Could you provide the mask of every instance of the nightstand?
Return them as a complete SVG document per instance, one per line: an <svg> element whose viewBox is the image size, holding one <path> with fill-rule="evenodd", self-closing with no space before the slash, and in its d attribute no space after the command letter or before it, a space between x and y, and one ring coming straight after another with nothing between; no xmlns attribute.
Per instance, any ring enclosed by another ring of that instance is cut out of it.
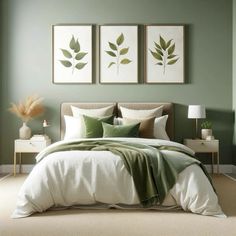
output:
<svg viewBox="0 0 236 236"><path fill-rule="evenodd" d="M49 139L42 140L38 141L27 140L17 139L14 143L14 168L13 173L14 171L14 177L16 174L16 165L17 153L19 153L19 173L21 173L21 154L24 153L38 153L45 148L51 144L51 140Z"/></svg>
<svg viewBox="0 0 236 236"><path fill-rule="evenodd" d="M197 153L211 153L212 163L212 173L214 173L214 160L216 157L217 163L217 173L219 173L219 140L210 140L192 139L184 139L184 144L188 147L190 148Z"/></svg>

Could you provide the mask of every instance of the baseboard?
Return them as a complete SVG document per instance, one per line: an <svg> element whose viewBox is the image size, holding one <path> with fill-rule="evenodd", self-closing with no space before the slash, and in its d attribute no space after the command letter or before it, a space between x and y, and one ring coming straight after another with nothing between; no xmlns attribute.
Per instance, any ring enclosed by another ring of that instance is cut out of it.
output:
<svg viewBox="0 0 236 236"><path fill-rule="evenodd" d="M233 165L228 164L222 165L224 164L220 165L219 166L219 172L222 173L233 173ZM212 169L212 165L205 165L206 168L209 173L211 173ZM214 165L214 173L218 172L217 171L217 165Z"/></svg>
<svg viewBox="0 0 236 236"><path fill-rule="evenodd" d="M234 165L219 165L220 173L235 173L236 175L236 166ZM0 165L0 173L13 173L13 165ZM22 173L31 173L29 172L33 169L34 165L22 165ZM210 165L205 165L206 168L209 173L211 173L212 169L212 166ZM217 165L214 165L214 171L216 174L217 170ZM18 173L19 169L19 165L16 166L16 170Z"/></svg>
<svg viewBox="0 0 236 236"><path fill-rule="evenodd" d="M13 173L13 165L0 165L0 173ZM31 173L29 172L33 169L34 165L22 165L21 168L22 166L21 171L23 173ZM19 165L16 165L16 172L19 172Z"/></svg>
<svg viewBox="0 0 236 236"><path fill-rule="evenodd" d="M234 165L232 165L232 173L235 174L236 174L236 166Z"/></svg>
<svg viewBox="0 0 236 236"><path fill-rule="evenodd" d="M6 175L5 176L0 178L0 182L12 175L11 173Z"/></svg>

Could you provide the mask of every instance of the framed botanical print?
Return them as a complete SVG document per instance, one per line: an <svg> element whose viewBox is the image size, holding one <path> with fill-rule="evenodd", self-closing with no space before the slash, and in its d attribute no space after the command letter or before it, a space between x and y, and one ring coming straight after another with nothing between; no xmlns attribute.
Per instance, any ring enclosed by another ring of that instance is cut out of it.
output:
<svg viewBox="0 0 236 236"><path fill-rule="evenodd" d="M92 54L93 56L92 47L92 25L54 25L53 29L52 43L53 47L53 83L92 83Z"/></svg>
<svg viewBox="0 0 236 236"><path fill-rule="evenodd" d="M145 42L145 66L146 74L145 83L184 83L184 25L149 25L145 27L146 35Z"/></svg>
<svg viewBox="0 0 236 236"><path fill-rule="evenodd" d="M138 25L101 25L100 28L100 65L100 83L138 83Z"/></svg>

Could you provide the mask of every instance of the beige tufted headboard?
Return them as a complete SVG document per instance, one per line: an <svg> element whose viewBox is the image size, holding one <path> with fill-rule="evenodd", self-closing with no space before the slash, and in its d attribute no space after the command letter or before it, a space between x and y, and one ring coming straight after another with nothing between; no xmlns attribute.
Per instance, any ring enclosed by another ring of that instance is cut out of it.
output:
<svg viewBox="0 0 236 236"><path fill-rule="evenodd" d="M79 107L79 108L90 109L102 108L107 106L114 105L115 107L114 111L114 115L119 116L121 116L119 107L122 106L127 108L136 109L153 109L157 107L164 106L163 111L163 115L164 115L168 114L169 116L167 122L166 130L168 135L172 141L174 138L174 108L173 103L121 103L81 103L71 102L61 103L61 139L63 139L65 132L65 128L64 115L68 115L72 116L71 105Z"/></svg>

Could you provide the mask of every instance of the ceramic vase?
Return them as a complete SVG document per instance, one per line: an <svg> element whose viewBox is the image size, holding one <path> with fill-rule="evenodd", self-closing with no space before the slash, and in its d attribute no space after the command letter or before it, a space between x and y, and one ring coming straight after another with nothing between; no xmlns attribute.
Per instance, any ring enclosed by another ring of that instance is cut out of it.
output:
<svg viewBox="0 0 236 236"><path fill-rule="evenodd" d="M207 140L205 139L209 136L212 136L212 129L202 129L201 132L202 139Z"/></svg>
<svg viewBox="0 0 236 236"><path fill-rule="evenodd" d="M23 122L23 124L21 128L19 130L19 138L22 139L29 139L31 136L31 129L27 126L26 122Z"/></svg>

